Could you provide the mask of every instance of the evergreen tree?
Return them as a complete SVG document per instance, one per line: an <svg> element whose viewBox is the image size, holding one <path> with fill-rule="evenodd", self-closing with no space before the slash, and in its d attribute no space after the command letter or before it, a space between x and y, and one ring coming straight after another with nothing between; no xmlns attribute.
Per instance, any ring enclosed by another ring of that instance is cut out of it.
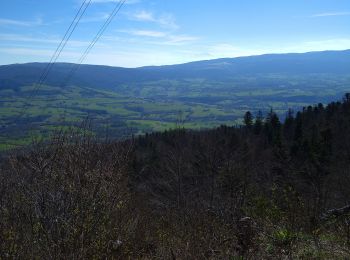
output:
<svg viewBox="0 0 350 260"><path fill-rule="evenodd" d="M251 129L253 125L253 117L250 111L247 111L244 116L244 124L246 128Z"/></svg>
<svg viewBox="0 0 350 260"><path fill-rule="evenodd" d="M267 116L265 124L265 131L267 136L270 143L279 144L281 143L281 123L276 113L271 109Z"/></svg>
<svg viewBox="0 0 350 260"><path fill-rule="evenodd" d="M287 139L291 139L293 134L293 128L295 119L294 118L294 111L291 109L289 109L287 113L285 121L283 127L284 135Z"/></svg>
<svg viewBox="0 0 350 260"><path fill-rule="evenodd" d="M254 129L254 133L256 134L260 134L263 126L263 116L262 111L259 110L255 118Z"/></svg>

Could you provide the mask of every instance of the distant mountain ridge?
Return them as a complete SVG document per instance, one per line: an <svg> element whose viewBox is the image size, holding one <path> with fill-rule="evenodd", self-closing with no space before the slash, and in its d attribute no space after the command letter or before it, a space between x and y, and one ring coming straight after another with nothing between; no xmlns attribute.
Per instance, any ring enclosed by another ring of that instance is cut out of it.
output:
<svg viewBox="0 0 350 260"><path fill-rule="evenodd" d="M82 85L92 87L113 88L120 84L136 83L145 81L170 80L177 80L194 78L200 78L208 80L227 79L240 75L252 74L275 73L295 74L314 73L321 73L342 74L350 72L350 50L342 51L329 51L302 53L280 54L267 54L263 55L233 58L225 58L212 60L198 61L183 64L159 66L150 66L135 68L127 68L96 65L81 65L79 69L69 83L73 85ZM15 88L21 86L30 85L36 82L40 76L47 63L28 63L20 64L4 65L0 66L0 87L11 87ZM46 84L50 85L59 86L63 84L73 65L69 63L56 63L53 68L47 79Z"/></svg>
<svg viewBox="0 0 350 260"><path fill-rule="evenodd" d="M171 129L181 121L186 128L197 129L209 128L221 125L241 124L244 113L249 110L256 115L260 109L264 113L272 109L283 119L288 108L298 112L305 106L337 100L350 91L350 50L338 51L315 52L299 54L272 54L248 57L219 59L164 66L151 66L136 68L127 68L93 65L82 65L68 83L66 80L75 65L67 63L56 63L44 84L39 87L34 86L48 63L37 63L17 64L0 66L0 151L10 135L11 142L28 143L31 139L27 124L35 125L35 130L38 135L46 136L62 125L69 126L83 120L87 117L93 118L96 128L94 132L101 135L106 133L104 127L108 121L110 134L117 138L122 137L132 129L135 134ZM18 115L23 113L25 107L25 114L18 121Z"/></svg>

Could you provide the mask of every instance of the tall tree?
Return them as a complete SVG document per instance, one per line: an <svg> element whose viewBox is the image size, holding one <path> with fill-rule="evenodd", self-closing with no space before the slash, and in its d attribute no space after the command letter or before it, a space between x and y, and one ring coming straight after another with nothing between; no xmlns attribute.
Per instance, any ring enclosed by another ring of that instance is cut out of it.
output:
<svg viewBox="0 0 350 260"><path fill-rule="evenodd" d="M253 116L251 112L249 111L247 111L244 116L244 126L245 124L246 128L251 129L253 125Z"/></svg>
<svg viewBox="0 0 350 260"><path fill-rule="evenodd" d="M260 134L261 131L263 126L263 114L261 110L259 110L255 118L254 129L254 133L256 134Z"/></svg>

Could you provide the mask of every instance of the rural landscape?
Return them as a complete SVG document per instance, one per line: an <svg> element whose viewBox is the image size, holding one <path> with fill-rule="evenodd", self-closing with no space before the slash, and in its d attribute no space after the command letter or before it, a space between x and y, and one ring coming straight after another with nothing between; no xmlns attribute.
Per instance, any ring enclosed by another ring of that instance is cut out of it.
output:
<svg viewBox="0 0 350 260"><path fill-rule="evenodd" d="M244 1L204 1L140 0L66 0L58 1L15 0L0 3L0 259L166 259L173 260L220 259L224 260L267 259L282 259L321 260L350 258L350 92L350 9L346 0Z"/></svg>
<svg viewBox="0 0 350 260"><path fill-rule="evenodd" d="M45 85L38 88L35 84L46 64L29 64L0 66L1 104L0 108L3 144L2 149L20 144L27 144L33 141L33 136L46 138L56 131L68 127L74 127L87 118L91 118L95 134L100 137L123 138L152 132L173 129L179 126L189 129L206 129L223 125L241 125L244 113L249 110L256 115L259 110L265 113L272 109L283 119L290 108L298 112L302 107L318 103L326 103L340 98L350 89L350 51L297 54L266 55L253 57L196 62L188 64L158 67L146 67L131 69L85 65L67 83L66 76L74 64L55 64L52 74L47 80ZM31 126L28 131L27 124ZM30 96L34 97L27 101Z"/></svg>

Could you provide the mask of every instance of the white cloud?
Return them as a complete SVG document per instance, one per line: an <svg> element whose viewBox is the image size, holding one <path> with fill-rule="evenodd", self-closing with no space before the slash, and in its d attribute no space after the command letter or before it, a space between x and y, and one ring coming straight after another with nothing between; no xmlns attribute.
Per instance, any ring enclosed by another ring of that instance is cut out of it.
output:
<svg viewBox="0 0 350 260"><path fill-rule="evenodd" d="M26 62L30 62L37 61L39 57L40 58L45 58L49 59L52 55L54 50L48 49L27 48L23 47L24 48L0 48L0 53L4 53L18 56L21 55L25 56L25 58L29 58L31 59ZM78 52L66 52L62 53L61 57L67 60L73 61L79 58L81 54Z"/></svg>
<svg viewBox="0 0 350 260"><path fill-rule="evenodd" d="M5 25L18 26L29 27L34 26L38 26L43 24L42 20L40 19L39 18L33 21L26 21L20 20L6 19L0 18L0 25Z"/></svg>
<svg viewBox="0 0 350 260"><path fill-rule="evenodd" d="M157 21L160 25L165 27L168 28L174 29L178 29L179 27L176 23L175 18L170 14L162 14L157 20Z"/></svg>
<svg viewBox="0 0 350 260"><path fill-rule="evenodd" d="M25 43L32 43L39 44L37 43L47 44L51 44L56 45L60 43L61 39L54 37L49 37L41 38L43 37L32 36L17 34L0 34L0 40L3 42L8 42ZM90 42L84 41L74 40L70 40L68 45L72 47L81 47L88 46Z"/></svg>
<svg viewBox="0 0 350 260"><path fill-rule="evenodd" d="M157 38L161 40L155 41L143 41L142 43L146 44L157 45L184 45L198 40L199 38L198 37L182 34L174 34L171 32L158 31L148 30L120 30L119 32L130 34L130 35L135 36L150 38ZM140 39L138 43L141 43Z"/></svg>
<svg viewBox="0 0 350 260"><path fill-rule="evenodd" d="M156 20L156 19L153 14L153 13L143 10L138 12L137 12L132 15L132 18L138 21L155 22Z"/></svg>
<svg viewBox="0 0 350 260"><path fill-rule="evenodd" d="M173 29L178 29L179 27L176 23L174 16L171 14L163 14L159 16L155 16L152 12L142 10L130 15L130 19L143 22L149 22L156 23L161 26L166 28Z"/></svg>
<svg viewBox="0 0 350 260"><path fill-rule="evenodd" d="M121 0L92 0L91 3L99 4L100 3L112 3L121 2ZM125 4L135 4L141 2L141 0L126 0Z"/></svg>
<svg viewBox="0 0 350 260"><path fill-rule="evenodd" d="M169 43L175 43L173 44L179 43L177 44L192 42L197 40L200 38L196 37L187 35L169 35Z"/></svg>
<svg viewBox="0 0 350 260"><path fill-rule="evenodd" d="M322 17L337 16L349 16L350 14L350 12L329 12L327 13L321 13L312 15L312 17Z"/></svg>
<svg viewBox="0 0 350 260"><path fill-rule="evenodd" d="M172 35L174 36L169 36L161 41L145 41L144 44L152 45L157 46L178 46L193 45L194 42L198 40L198 39L199 38L190 36L182 35ZM173 50L168 50L171 51L175 51Z"/></svg>
<svg viewBox="0 0 350 260"><path fill-rule="evenodd" d="M166 37L167 34L164 32L158 31L142 30L130 30L132 31L128 31L128 33L137 36L144 36L148 37L161 38Z"/></svg>

